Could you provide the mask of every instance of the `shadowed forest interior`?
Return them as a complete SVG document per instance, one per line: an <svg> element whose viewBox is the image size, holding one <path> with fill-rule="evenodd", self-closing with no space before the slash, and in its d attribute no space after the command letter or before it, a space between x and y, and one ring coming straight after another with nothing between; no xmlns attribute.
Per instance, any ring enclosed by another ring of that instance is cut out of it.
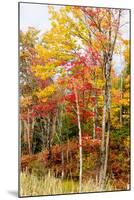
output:
<svg viewBox="0 0 134 200"><path fill-rule="evenodd" d="M48 15L44 21L48 20L49 26L48 30L39 30L35 27L29 26L25 31L20 28L19 39L20 54L19 67L19 104L20 108L19 113L19 122L21 147L20 170L20 196L32 196L71 193L126 190L130 190L130 56L129 19L130 11L125 9L99 8L72 6L56 6L40 5L48 10Z"/></svg>

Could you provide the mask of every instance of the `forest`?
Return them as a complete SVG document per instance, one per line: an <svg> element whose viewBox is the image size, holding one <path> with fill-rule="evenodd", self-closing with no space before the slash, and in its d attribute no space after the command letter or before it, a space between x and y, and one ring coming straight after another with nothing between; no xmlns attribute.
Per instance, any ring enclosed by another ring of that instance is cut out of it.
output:
<svg viewBox="0 0 134 200"><path fill-rule="evenodd" d="M28 27L26 31L20 30L19 35L19 121L20 143L20 196L29 196L62 194L106 191L130 190L130 45L130 38L125 36L129 34L126 17L130 15L129 10L121 9L99 8L72 6L59 6L58 9L53 6L41 5L48 6L50 29L42 33L35 27Z"/></svg>

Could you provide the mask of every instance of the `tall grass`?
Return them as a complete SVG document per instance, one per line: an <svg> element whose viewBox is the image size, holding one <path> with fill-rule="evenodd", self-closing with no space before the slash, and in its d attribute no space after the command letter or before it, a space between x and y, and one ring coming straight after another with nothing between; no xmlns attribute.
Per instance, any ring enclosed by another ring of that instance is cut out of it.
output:
<svg viewBox="0 0 134 200"><path fill-rule="evenodd" d="M79 183L72 180L63 180L56 178L49 174L42 178L39 178L36 176L35 175L24 172L20 174L20 196L31 196L46 195L57 194L74 193L78 193L79 191ZM83 183L82 190L82 192L94 192L101 191L101 188L100 188L97 180L90 179L88 182ZM104 189L106 191L110 191L115 189L109 182Z"/></svg>

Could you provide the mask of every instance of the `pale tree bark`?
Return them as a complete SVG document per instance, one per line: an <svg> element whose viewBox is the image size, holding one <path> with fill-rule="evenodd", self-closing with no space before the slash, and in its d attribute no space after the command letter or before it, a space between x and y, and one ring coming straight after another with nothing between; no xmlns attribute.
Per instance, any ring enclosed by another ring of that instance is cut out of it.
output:
<svg viewBox="0 0 134 200"><path fill-rule="evenodd" d="M105 83L104 100L103 116L102 121L102 133L101 152L101 164L99 182L100 186L103 191L105 183L106 178L108 162L109 143L110 133L110 127L111 119L110 115L111 101L111 67L113 55L114 49L116 42L119 28L120 22L121 10L119 10L118 21L117 27L115 33L115 34L113 42L112 41L112 36L111 38L112 33L111 20L111 11L109 11L109 21L110 25L109 32L109 50L107 54L105 54L104 59L104 64L105 62L104 69L104 77ZM106 116L107 118L107 134L106 131Z"/></svg>
<svg viewBox="0 0 134 200"><path fill-rule="evenodd" d="M62 175L61 176L63 180L64 178L64 154L63 149L61 153L62 165Z"/></svg>
<svg viewBox="0 0 134 200"><path fill-rule="evenodd" d="M28 143L29 155L33 154L32 153L31 144L31 140L30 127L30 115L29 117L30 113L28 108L27 121L27 131L28 139Z"/></svg>
<svg viewBox="0 0 134 200"><path fill-rule="evenodd" d="M109 147L110 132L111 118L110 109L111 111L111 81L109 78L109 84L108 89L109 87L108 92L108 127L106 141L106 152L104 166L104 182L106 178L107 169L108 161Z"/></svg>
<svg viewBox="0 0 134 200"><path fill-rule="evenodd" d="M62 122L63 108L62 104L61 107L59 104L59 111L58 124L59 128L58 126L59 131L60 139L59 141L61 145L63 140L62 129L63 123ZM61 178L64 179L64 155L63 148L61 148L61 161L62 169Z"/></svg>
<svg viewBox="0 0 134 200"><path fill-rule="evenodd" d="M78 98L78 94L74 83L74 89L75 97L76 101L75 99L76 103L77 117L78 126L79 132L79 160L80 158L79 162L80 166L79 177L79 192L82 192L82 137L81 126L80 115L80 111Z"/></svg>
<svg viewBox="0 0 134 200"><path fill-rule="evenodd" d="M104 167L105 155L105 135L106 121L106 116L107 104L106 106L107 102L106 97L107 99L105 92L106 94L106 90L105 88L104 99L103 113L102 120L102 131L101 146L101 159L100 157L101 161L100 159L101 163L100 171L99 180L100 187L102 184L102 180L104 176L103 174L104 170L103 172Z"/></svg>
<svg viewBox="0 0 134 200"><path fill-rule="evenodd" d="M103 117L104 117L103 120L103 125L102 123L103 129L103 142L101 146L101 163L100 180L100 185L102 189L104 189L104 185L105 183L107 170L108 160L109 146L110 130L111 117L110 117L111 101L111 82L110 78L108 78L106 86L106 89L105 93L106 91L105 98L106 100L105 101L103 113L104 114ZM105 127L106 121L106 113L107 115L107 131L106 136L104 130L106 131L106 125Z"/></svg>
<svg viewBox="0 0 134 200"><path fill-rule="evenodd" d="M96 131L98 119L98 114L97 116L98 110L97 99L97 95L95 90L93 93L93 97L95 98L95 102L93 106L93 114L94 112L93 121L93 139L97 138L96 137ZM95 76L93 78L94 82L94 86L96 89L97 85L96 87L96 82L95 71L93 75Z"/></svg>

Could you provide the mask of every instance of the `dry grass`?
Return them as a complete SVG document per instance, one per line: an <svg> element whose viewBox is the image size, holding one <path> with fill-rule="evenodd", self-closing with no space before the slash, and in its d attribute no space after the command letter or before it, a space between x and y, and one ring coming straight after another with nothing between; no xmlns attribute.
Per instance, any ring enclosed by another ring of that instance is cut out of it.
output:
<svg viewBox="0 0 134 200"><path fill-rule="evenodd" d="M39 178L36 176L32 174L25 173L21 173L20 178L20 196L29 196L48 195L57 194L74 193L78 193L79 191L79 186L78 182L76 182L69 180L63 180L55 178L54 177L50 175L50 173L43 178ZM83 183L83 187L82 192L94 192L101 191L97 180L95 181L92 179L85 183ZM109 182L106 186L105 191L108 191L115 190L115 188L113 188Z"/></svg>
<svg viewBox="0 0 134 200"><path fill-rule="evenodd" d="M83 183L83 192L98 192L102 191L102 187L100 187L98 179L96 177L96 180L92 179L88 179L90 180L86 183ZM103 191L111 191L116 190L116 189L109 180L108 180L104 187Z"/></svg>

